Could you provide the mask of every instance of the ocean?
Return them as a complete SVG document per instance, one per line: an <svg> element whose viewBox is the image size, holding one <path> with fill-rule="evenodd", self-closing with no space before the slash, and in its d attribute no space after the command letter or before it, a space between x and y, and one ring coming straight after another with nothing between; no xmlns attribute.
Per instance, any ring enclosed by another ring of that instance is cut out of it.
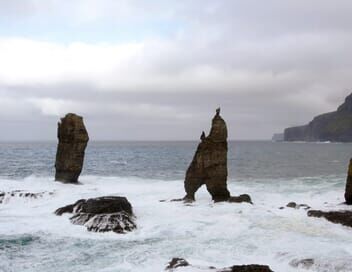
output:
<svg viewBox="0 0 352 272"><path fill-rule="evenodd" d="M30 199L15 197L6 198L0 206L0 271L55 271L154 272L163 271L168 261L175 257L181 257L197 266L215 266L220 268L237 264L268 264L275 272L306 271L352 271L352 229L331 223L323 219L307 217L305 209L280 208L292 201L306 204L315 209L352 209L342 204L348 164L351 157L352 144L332 143L274 143L267 141L230 141L229 145L228 164L229 172L228 185L232 195L249 194L254 204L214 203L204 187L196 195L196 202L186 205L181 202L159 202L184 196L183 181L185 173L197 146L198 142L89 142L86 152L85 163L80 179L81 185L62 184L54 181L54 167L56 148L56 142L14 143L0 143L0 191L25 190L32 192L47 192L42 198ZM131 203L136 216L137 230L121 235L113 233L91 233L81 226L73 225L69 222L69 215L57 216L53 213L56 209L82 198L96 197L106 195L126 196ZM301 259L314 259L314 265L305 268L293 265ZM185 268L179 271L199 271Z"/></svg>

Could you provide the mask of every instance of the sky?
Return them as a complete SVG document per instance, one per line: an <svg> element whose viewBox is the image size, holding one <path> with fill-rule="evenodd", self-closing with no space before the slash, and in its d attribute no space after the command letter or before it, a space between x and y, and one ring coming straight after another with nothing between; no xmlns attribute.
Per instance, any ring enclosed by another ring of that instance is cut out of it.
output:
<svg viewBox="0 0 352 272"><path fill-rule="evenodd" d="M270 139L272 135L290 126L305 124L318 114L335 110L352 90L352 0L268 0L264 1L246 0L150 0L146 1L130 0L0 0L0 141L25 141L56 140L57 121L70 111L83 116L91 140L197 140L203 130L209 132L211 119L217 107L221 107L221 114L227 123L230 139L254 140L259 139Z"/></svg>

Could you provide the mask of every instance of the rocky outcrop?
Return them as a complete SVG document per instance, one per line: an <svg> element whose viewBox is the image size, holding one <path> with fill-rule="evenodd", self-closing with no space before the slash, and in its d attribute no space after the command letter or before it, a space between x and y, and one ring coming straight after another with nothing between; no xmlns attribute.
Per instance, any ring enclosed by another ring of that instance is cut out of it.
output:
<svg viewBox="0 0 352 272"><path fill-rule="evenodd" d="M305 204L298 204L295 202L290 202L285 206L289 208L298 209L302 208L306 210L307 210L311 208L309 205Z"/></svg>
<svg viewBox="0 0 352 272"><path fill-rule="evenodd" d="M212 121L212 126L208 136L203 132L201 136L201 140L191 163L186 173L184 184L186 195L184 199L188 201L194 201L196 191L204 184L205 184L214 201L228 201L230 194L227 188L227 177L228 173L227 168L227 153L228 149L227 142L227 129L226 124L220 115L220 109L217 109L216 114Z"/></svg>
<svg viewBox="0 0 352 272"><path fill-rule="evenodd" d="M8 202L11 198L16 198L31 199L35 199L42 198L45 196L49 195L53 195L53 192L32 192L21 190L15 190L11 191L5 192L0 191L0 204Z"/></svg>
<svg viewBox="0 0 352 272"><path fill-rule="evenodd" d="M105 197L93 198L88 200L84 199L79 200L73 204L60 208L55 211L55 215L61 215L65 213L70 213L74 214L70 218L71 223L78 225L84 225L89 231L98 232L107 232L111 231L117 233L124 233L128 231L131 231L136 228L136 224L134 222L135 217L134 217L131 204L125 197L111 196L107 196Z"/></svg>
<svg viewBox="0 0 352 272"><path fill-rule="evenodd" d="M230 196L228 200L229 202L236 203L241 203L246 202L252 204L253 204L251 198L248 194L243 194L239 196Z"/></svg>
<svg viewBox="0 0 352 272"><path fill-rule="evenodd" d="M343 211L325 211L315 210L311 210L306 214L311 217L316 217L320 218L322 217L331 222L336 224L340 224L345 226L352 227L352 211L347 211L349 210Z"/></svg>
<svg viewBox="0 0 352 272"><path fill-rule="evenodd" d="M248 265L235 265L231 267L226 268L218 269L214 267L203 267L193 266L186 261L185 259L179 258L173 258L169 263L165 270L170 271L177 271L179 267L193 267L197 269L197 271L203 270L201 271L224 272L273 272L270 268L269 266L263 265L258 265L254 264Z"/></svg>
<svg viewBox="0 0 352 272"><path fill-rule="evenodd" d="M316 117L307 125L289 128L285 129L284 134L284 141L320 141L343 142L352 142L352 93L345 99L345 101L336 111L320 115Z"/></svg>
<svg viewBox="0 0 352 272"><path fill-rule="evenodd" d="M68 113L58 124L58 139L59 141L57 149L55 166L56 170L55 179L56 181L60 181L66 183L77 183L80 174L82 170L84 158L85 150L89 139L87 131L84 125L82 117L72 113Z"/></svg>
<svg viewBox="0 0 352 272"><path fill-rule="evenodd" d="M348 171L346 184L344 197L345 197L346 204L351 205L352 205L352 160L351 158L349 165Z"/></svg>

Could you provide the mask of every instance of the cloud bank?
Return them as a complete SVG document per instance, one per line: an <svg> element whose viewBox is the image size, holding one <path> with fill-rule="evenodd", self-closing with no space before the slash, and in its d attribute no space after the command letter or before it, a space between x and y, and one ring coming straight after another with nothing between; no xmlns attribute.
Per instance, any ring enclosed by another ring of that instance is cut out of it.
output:
<svg viewBox="0 0 352 272"><path fill-rule="evenodd" d="M139 140L158 140L197 139L201 131L209 127L209 119L216 107L222 106L223 115L231 129L229 134L232 139L268 139L274 133L288 126L305 123L318 113L334 110L351 90L352 57L350 51L352 44L352 20L350 16L352 5L348 0L335 3L328 1L268 1L261 3L254 1L147 1L31 1L13 1L0 3L0 69L0 124L5 132L0 136L0 140L28 140L55 139L56 121L67 112L75 112L84 116L92 139ZM25 129L29 133L19 133Z"/></svg>

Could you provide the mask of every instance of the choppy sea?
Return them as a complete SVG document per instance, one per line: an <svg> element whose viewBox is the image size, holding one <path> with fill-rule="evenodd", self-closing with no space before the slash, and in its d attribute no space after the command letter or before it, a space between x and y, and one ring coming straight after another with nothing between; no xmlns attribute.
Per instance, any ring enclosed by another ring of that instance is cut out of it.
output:
<svg viewBox="0 0 352 272"><path fill-rule="evenodd" d="M233 195L248 193L255 204L213 203L205 188L201 188L197 194L195 203L187 206L181 202L158 202L164 199L184 197L183 182L184 174L193 156L198 142L90 142L87 149L84 168L80 180L83 185L71 185L54 182L54 164L56 148L56 142L18 143L0 143L0 191L25 190L32 192L53 192L37 199L27 199L9 196L0 206L0 271L55 271L154 272L163 271L168 261L173 257L183 257L194 265L223 267L239 264L259 263L269 265L275 272L306 271L352 271L352 229L316 218L307 217L305 209L278 209L291 201L307 204L315 209L352 209L342 204L348 163L352 153L352 144L324 143L280 143L248 141L234 141L229 143L228 165L229 169L228 186ZM105 195L115 195L126 196L133 205L138 229L128 234L100 233L89 232L83 227L70 224L68 216L59 217L52 214L56 209L82 198L96 197ZM314 264L308 268L292 266L298 259L314 259Z"/></svg>

